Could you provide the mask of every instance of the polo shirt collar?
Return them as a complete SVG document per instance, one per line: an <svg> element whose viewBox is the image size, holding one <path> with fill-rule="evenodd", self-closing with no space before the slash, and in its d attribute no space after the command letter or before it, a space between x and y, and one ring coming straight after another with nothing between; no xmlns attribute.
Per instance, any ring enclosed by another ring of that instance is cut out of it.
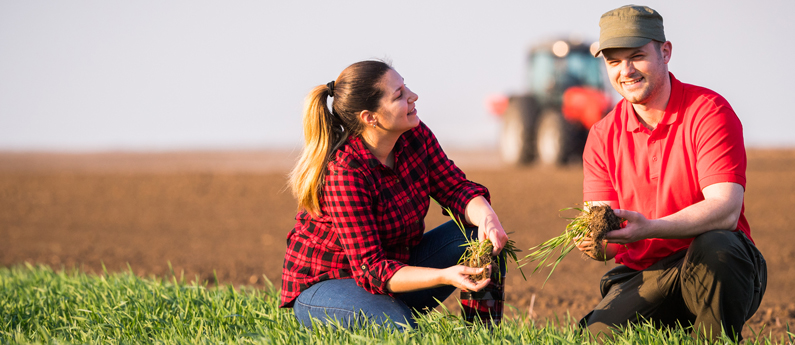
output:
<svg viewBox="0 0 795 345"><path fill-rule="evenodd" d="M659 125L670 125L676 123L680 116L680 112L684 89L682 83L669 71L669 75L671 82L671 92L667 106ZM628 120L626 130L630 132L638 131L642 126L634 111L633 105L624 99L626 116Z"/></svg>
<svg viewBox="0 0 795 345"><path fill-rule="evenodd" d="M680 119L684 90L684 88L681 82L675 78L673 74L669 72L671 83L671 92L668 104L667 105L666 110L660 124L670 125L676 123Z"/></svg>
<svg viewBox="0 0 795 345"><path fill-rule="evenodd" d="M629 132L636 132L641 129L641 125L639 120L636 115L633 107L631 103L624 98L623 103L625 104L624 111L627 122L626 130Z"/></svg>

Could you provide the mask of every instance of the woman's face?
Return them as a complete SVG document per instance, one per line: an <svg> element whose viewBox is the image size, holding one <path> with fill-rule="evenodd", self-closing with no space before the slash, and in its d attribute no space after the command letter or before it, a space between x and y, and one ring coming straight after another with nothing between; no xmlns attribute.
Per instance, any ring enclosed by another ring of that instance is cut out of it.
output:
<svg viewBox="0 0 795 345"><path fill-rule="evenodd" d="M402 77L394 69L389 69L382 78L380 85L384 92L378 110L374 112L375 119L378 127L390 132L394 132L403 133L414 127L418 126L420 121L417 115L417 111L415 105L418 95L414 93L405 85Z"/></svg>

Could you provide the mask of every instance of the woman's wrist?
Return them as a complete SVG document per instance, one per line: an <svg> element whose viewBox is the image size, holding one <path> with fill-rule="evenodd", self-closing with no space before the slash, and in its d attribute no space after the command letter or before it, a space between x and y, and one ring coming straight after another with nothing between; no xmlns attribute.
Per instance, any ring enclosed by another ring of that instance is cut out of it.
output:
<svg viewBox="0 0 795 345"><path fill-rule="evenodd" d="M491 211L492 212L486 212L478 226L484 227L488 224L492 222L500 223L498 217L495 212Z"/></svg>
<svg viewBox="0 0 795 345"><path fill-rule="evenodd" d="M480 226L484 225L489 215L497 216L486 199L482 196L478 196L470 200L465 209L465 216L467 220L470 224L474 224Z"/></svg>
<svg viewBox="0 0 795 345"><path fill-rule="evenodd" d="M435 277L434 282L436 286L442 286L451 285L451 282L448 276L448 274L449 268L445 269L437 269L437 273Z"/></svg>

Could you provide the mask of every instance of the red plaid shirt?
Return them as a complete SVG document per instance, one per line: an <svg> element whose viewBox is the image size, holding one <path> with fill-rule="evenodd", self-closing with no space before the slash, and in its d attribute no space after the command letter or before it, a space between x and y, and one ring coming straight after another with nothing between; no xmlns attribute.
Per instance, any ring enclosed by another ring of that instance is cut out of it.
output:
<svg viewBox="0 0 795 345"><path fill-rule="evenodd" d="M483 186L467 180L464 174L445 154L431 131L424 123L403 134L394 147L395 170L380 163L359 138L351 138L337 151L329 164L320 200L321 215L315 217L302 210L296 217L296 225L288 235L282 278L281 307L291 307L299 294L317 282L332 279L354 278L359 286L374 294L389 294L385 284L397 271L407 265L411 248L419 243L425 230L424 219L428 211L431 197L458 214L463 214L469 200L481 195L489 199L488 190Z"/></svg>

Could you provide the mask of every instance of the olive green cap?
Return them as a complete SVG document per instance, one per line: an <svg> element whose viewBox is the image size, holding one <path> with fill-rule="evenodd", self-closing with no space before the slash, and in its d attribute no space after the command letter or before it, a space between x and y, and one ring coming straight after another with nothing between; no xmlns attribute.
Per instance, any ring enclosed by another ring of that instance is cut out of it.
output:
<svg viewBox="0 0 795 345"><path fill-rule="evenodd" d="M603 14L600 20L600 32L599 47L593 56L598 56L602 50L613 48L635 48L643 46L653 40L661 42L666 42L663 25L663 19L659 13L646 6L628 5L607 12Z"/></svg>

